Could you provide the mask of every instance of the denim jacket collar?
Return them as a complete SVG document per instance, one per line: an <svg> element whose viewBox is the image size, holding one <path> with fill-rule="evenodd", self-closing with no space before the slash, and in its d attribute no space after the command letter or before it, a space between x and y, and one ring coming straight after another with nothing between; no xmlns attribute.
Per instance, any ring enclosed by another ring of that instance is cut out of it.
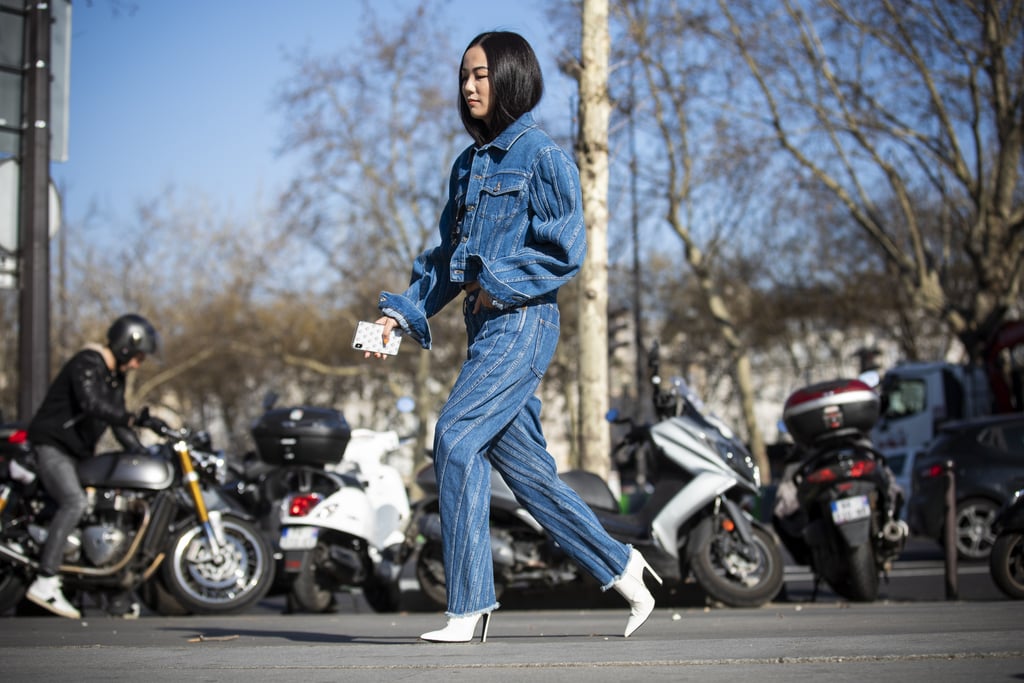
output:
<svg viewBox="0 0 1024 683"><path fill-rule="evenodd" d="M524 134L537 125L534 119L532 112L527 112L513 122L493 140L477 148L479 150L483 150L489 147L496 147L504 151L508 151L515 142Z"/></svg>

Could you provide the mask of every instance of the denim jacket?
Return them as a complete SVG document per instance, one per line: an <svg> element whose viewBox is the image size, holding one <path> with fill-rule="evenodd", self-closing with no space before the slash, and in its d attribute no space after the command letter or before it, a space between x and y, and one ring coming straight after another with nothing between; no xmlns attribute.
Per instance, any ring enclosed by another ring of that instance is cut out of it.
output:
<svg viewBox="0 0 1024 683"><path fill-rule="evenodd" d="M532 114L527 112L492 141L480 147L470 145L455 161L449 179L449 196L439 222L440 244L423 252L414 262L410 284L405 293L382 292L378 305L382 313L396 319L404 331L428 350L432 344L427 320L457 296L463 285L476 280L500 308L518 307L542 297L553 301L558 288L572 278L582 266L586 244L579 176L575 163L535 122Z"/></svg>

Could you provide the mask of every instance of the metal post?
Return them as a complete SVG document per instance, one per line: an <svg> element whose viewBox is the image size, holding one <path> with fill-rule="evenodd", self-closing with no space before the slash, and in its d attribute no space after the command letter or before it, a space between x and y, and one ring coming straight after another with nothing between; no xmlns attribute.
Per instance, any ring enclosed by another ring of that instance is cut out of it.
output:
<svg viewBox="0 0 1024 683"><path fill-rule="evenodd" d="M954 463L951 459L945 463L947 483L945 498L945 592L947 600L957 600L959 596L958 591L958 557L956 540L957 536L956 519L956 493Z"/></svg>
<svg viewBox="0 0 1024 683"><path fill-rule="evenodd" d="M24 108L19 199L20 257L19 394L19 417L26 422L42 402L49 380L49 222L48 208L50 133L50 92L51 10L48 2L29 2L26 7L25 28L25 43Z"/></svg>

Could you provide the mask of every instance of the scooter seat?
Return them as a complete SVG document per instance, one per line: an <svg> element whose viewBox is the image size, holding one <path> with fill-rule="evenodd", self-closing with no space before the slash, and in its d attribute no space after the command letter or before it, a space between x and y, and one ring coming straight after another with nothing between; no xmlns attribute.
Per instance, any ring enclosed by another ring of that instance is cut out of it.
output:
<svg viewBox="0 0 1024 683"><path fill-rule="evenodd" d="M618 503L605 482L596 474L581 470L572 470L559 474L561 479L580 495L584 502L593 509L602 510L618 513L619 509Z"/></svg>

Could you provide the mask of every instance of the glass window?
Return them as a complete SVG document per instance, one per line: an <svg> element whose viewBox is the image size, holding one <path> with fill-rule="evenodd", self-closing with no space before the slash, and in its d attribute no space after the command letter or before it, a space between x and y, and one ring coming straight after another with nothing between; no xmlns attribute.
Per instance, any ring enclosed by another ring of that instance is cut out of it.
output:
<svg viewBox="0 0 1024 683"><path fill-rule="evenodd" d="M884 416L890 419L896 419L918 414L924 412L927 407L926 402L926 385L924 381L919 379L895 379L891 381L884 381L882 385L883 404L885 408Z"/></svg>

